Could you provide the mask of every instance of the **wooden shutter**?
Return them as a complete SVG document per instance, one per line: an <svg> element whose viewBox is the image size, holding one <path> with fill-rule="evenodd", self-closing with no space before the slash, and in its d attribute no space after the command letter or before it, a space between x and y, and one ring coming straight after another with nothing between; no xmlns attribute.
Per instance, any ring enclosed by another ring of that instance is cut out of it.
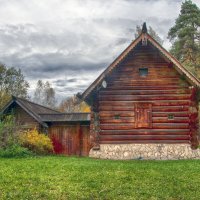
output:
<svg viewBox="0 0 200 200"><path fill-rule="evenodd" d="M136 123L135 122L136 128L151 128L152 126L152 104L148 103L136 103L135 109Z"/></svg>

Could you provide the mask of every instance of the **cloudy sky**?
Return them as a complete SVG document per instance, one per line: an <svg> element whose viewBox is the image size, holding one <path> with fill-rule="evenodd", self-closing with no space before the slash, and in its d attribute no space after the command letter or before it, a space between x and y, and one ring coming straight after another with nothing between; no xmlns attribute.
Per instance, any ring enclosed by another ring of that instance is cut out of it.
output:
<svg viewBox="0 0 200 200"><path fill-rule="evenodd" d="M182 0L82 0L0 0L0 62L10 66L20 67L31 85L30 94L38 79L47 80L53 85L59 98L70 96L78 92L83 92L94 80L134 38L134 32L136 25L141 25L145 20L164 40L164 47L168 49L171 45L167 39L167 33L170 27L174 24L175 20L179 13ZM195 3L200 7L200 0L194 0Z"/></svg>

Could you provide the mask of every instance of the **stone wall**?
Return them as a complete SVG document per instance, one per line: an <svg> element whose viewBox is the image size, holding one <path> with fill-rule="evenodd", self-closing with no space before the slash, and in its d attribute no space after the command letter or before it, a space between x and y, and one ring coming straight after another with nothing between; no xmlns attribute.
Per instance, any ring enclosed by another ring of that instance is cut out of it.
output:
<svg viewBox="0 0 200 200"><path fill-rule="evenodd" d="M100 146L100 150L90 150L89 156L94 158L111 159L123 160L132 159L157 160L167 160L188 159L200 159L200 149L194 150L191 149L190 144L118 144L101 144Z"/></svg>

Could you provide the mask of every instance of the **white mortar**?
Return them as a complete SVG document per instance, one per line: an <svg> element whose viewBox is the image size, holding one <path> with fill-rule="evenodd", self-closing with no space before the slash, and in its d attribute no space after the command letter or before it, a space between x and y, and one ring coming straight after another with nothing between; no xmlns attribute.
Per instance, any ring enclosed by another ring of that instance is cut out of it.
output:
<svg viewBox="0 0 200 200"><path fill-rule="evenodd" d="M192 150L190 144L118 144L101 144L100 146L100 150L90 150L89 156L94 158L111 159L123 160L130 159L136 159L155 160L167 160L188 159L200 159L200 149L194 150Z"/></svg>

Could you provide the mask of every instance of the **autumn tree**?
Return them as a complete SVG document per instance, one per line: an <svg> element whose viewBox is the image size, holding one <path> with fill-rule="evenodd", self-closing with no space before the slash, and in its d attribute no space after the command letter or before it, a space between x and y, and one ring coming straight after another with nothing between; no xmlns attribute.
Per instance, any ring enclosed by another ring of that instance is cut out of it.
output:
<svg viewBox="0 0 200 200"><path fill-rule="evenodd" d="M148 28L148 34L153 37L156 41L162 45L164 41L163 41L153 28L150 26ZM136 27L135 38L136 38L141 34L142 30L141 26L137 25Z"/></svg>
<svg viewBox="0 0 200 200"><path fill-rule="evenodd" d="M8 67L2 64L0 64L0 109L8 102L12 95L23 98L28 98L28 92L29 84L25 79L25 78L20 69L17 69L13 67Z"/></svg>
<svg viewBox="0 0 200 200"><path fill-rule="evenodd" d="M62 100L60 104L59 105L58 110L62 112L90 112L90 107L84 102L80 102L76 95L73 96L65 98L67 99Z"/></svg>
<svg viewBox="0 0 200 200"><path fill-rule="evenodd" d="M175 22L175 25L170 29L168 33L168 37L172 43L171 53L187 67L188 67L188 69L194 73L198 71L200 64L200 9L190 0L186 0L186 1L182 3L181 8L180 14L179 15Z"/></svg>
<svg viewBox="0 0 200 200"><path fill-rule="evenodd" d="M54 89L48 81L44 82L42 80L38 80L36 88L34 92L33 101L42 105L54 108L56 103L55 91Z"/></svg>

